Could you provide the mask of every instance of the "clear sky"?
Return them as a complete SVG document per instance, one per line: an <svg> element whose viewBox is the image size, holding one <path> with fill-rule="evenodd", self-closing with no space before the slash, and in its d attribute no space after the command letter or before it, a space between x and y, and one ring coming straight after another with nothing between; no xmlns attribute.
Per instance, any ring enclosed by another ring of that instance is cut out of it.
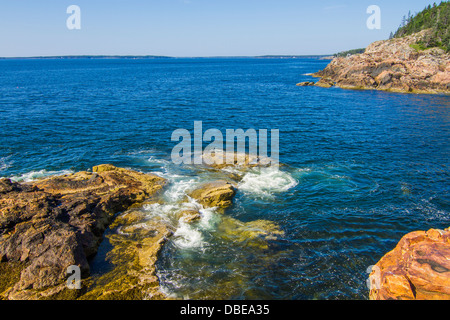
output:
<svg viewBox="0 0 450 320"><path fill-rule="evenodd" d="M419 0L260 0L50 0L0 0L0 57L23 56L84 55L162 55L182 57L195 56L234 56L330 54L345 50L364 47L374 41L388 38L390 32L396 30L403 16L409 12L418 12L433 1ZM81 30L69 30L65 24L69 15L66 11L69 5L78 5L81 10ZM365 12L370 5L378 5L381 10L381 30L369 30L365 23L370 15Z"/></svg>

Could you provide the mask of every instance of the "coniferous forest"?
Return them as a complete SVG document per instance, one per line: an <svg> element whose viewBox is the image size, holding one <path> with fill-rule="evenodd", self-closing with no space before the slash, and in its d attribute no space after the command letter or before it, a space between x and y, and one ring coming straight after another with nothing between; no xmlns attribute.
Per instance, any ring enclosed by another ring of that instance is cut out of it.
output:
<svg viewBox="0 0 450 320"><path fill-rule="evenodd" d="M443 1L438 5L435 3L427 7L422 11L413 15L410 11L406 17L405 15L398 29L395 33L391 33L390 38L397 38L409 35L426 29L430 29L433 31L420 42L416 45L418 49L424 49L434 47L440 47L448 52L450 51L450 1Z"/></svg>

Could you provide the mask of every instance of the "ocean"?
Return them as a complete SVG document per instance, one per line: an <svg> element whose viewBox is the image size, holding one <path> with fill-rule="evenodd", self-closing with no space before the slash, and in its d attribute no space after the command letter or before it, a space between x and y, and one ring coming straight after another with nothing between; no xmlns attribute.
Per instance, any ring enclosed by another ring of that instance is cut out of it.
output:
<svg viewBox="0 0 450 320"><path fill-rule="evenodd" d="M164 247L157 263L157 272L163 291L170 296L187 299L368 299L367 271L409 231L450 227L449 169L450 113L450 97L443 95L420 95L296 86L298 82L313 80L308 74L323 69L329 61L316 58L274 58L270 58L52 59L0 59L0 176L22 181L85 170L99 164L107 163L163 176L170 182L163 195L164 204L149 205L142 208L150 216L167 217L179 208L179 202L189 190L213 178L213 173L199 170L194 166L176 165L171 161L171 152L177 142L170 140L175 129L194 130L194 121L202 121L203 130L217 129L225 134L227 129L279 130L280 170L270 168L254 169L246 174L240 183L233 205L222 215L211 209L202 210L202 220L195 225L178 224L174 235ZM265 248L224 236L224 216L244 222L259 220L273 221L284 232ZM107 244L103 243L97 256L92 262L92 273L101 275L108 268L103 262Z"/></svg>

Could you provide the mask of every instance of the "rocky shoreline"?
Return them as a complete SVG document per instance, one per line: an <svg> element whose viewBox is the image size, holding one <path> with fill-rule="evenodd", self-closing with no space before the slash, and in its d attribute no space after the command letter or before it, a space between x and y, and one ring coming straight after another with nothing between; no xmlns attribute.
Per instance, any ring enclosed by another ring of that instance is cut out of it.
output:
<svg viewBox="0 0 450 320"><path fill-rule="evenodd" d="M0 300L40 300L45 299L68 300L80 299L95 300L125 300L164 299L168 298L160 289L155 266L159 252L175 231L175 227L160 217L148 218L140 208L145 205L157 204L161 201L158 196L167 184L166 180L156 175L142 173L109 165L101 165L93 168L91 172L81 172L24 183L13 182L9 179L0 179ZM236 174L231 174L228 179L206 182L190 192L182 202L188 207L192 198L199 205L187 210L180 210L174 218L181 223L194 223L201 218L200 208L216 208L221 212L231 205L236 192ZM277 239L283 232L273 222L262 220L243 222L222 214L221 233L228 241L239 241L261 250L268 248L268 241ZM90 260L96 255L100 244L106 238L111 246L106 255L106 260L112 267L95 280L90 273ZM81 271L81 290L70 290L67 286L67 267L77 265ZM107 229L115 231L104 234Z"/></svg>
<svg viewBox="0 0 450 320"><path fill-rule="evenodd" d="M342 57L334 58L326 68L312 75L321 79L317 82L308 81L297 84L299 86L309 86L313 85L328 88L335 86L344 89L377 90L392 92L430 94L450 94L450 54L439 48L432 48L424 50L417 48L416 43L428 35L432 31L428 29L409 36L374 42L367 47L364 53Z"/></svg>
<svg viewBox="0 0 450 320"><path fill-rule="evenodd" d="M69 300L118 300L169 299L161 290L156 271L158 255L166 242L174 235L176 228L164 218L156 216L149 219L141 209L145 205L161 204L160 194L167 184L166 180L154 174L146 174L109 165L101 165L92 168L92 172L81 172L24 183L13 182L9 179L0 179L0 300L37 300L46 299ZM404 236L395 249L385 255L375 266L370 276L370 300L402 299L450 299L450 228L442 230L417 231ZM274 222L263 220L243 222L223 214L225 209L232 205L240 177L236 172L223 179L205 182L187 193L184 199L180 200L180 209L174 217L178 224L194 224L202 218L201 208L216 208L221 215L220 233L225 241L240 242L257 250L267 250L271 241L285 234ZM90 261L97 253L100 243L106 239L111 244L105 258L111 267L99 277L93 278L90 272ZM70 290L67 286L67 268L72 265L78 266L82 272L81 290ZM213 166L208 170L219 170ZM113 231L105 234L106 229Z"/></svg>
<svg viewBox="0 0 450 320"><path fill-rule="evenodd" d="M20 184L7 179L0 179L0 269L0 297L4 299L74 299L86 292L86 283L83 283L83 290L68 290L66 284L68 266L75 265L80 268L83 279L88 278L90 269L88 259L95 255L106 229L112 222L116 214L142 202L156 193L164 186L165 180L155 175L149 175L108 165L93 167L92 172L83 172Z"/></svg>

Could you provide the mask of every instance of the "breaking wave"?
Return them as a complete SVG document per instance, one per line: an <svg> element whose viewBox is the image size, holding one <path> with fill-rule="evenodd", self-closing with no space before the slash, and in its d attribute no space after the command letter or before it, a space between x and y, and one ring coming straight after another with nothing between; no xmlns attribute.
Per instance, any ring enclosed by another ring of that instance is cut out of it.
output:
<svg viewBox="0 0 450 320"><path fill-rule="evenodd" d="M71 170L49 171L48 171L44 169L37 171L33 171L19 175L14 176L10 177L11 181L18 182L28 182L43 178L49 177L52 176L59 176L73 173L75 172Z"/></svg>
<svg viewBox="0 0 450 320"><path fill-rule="evenodd" d="M276 193L284 192L296 186L299 182L288 172L282 171L277 168L269 167L267 168L256 168L246 174L238 185L238 189L248 193L263 196L271 196Z"/></svg>

